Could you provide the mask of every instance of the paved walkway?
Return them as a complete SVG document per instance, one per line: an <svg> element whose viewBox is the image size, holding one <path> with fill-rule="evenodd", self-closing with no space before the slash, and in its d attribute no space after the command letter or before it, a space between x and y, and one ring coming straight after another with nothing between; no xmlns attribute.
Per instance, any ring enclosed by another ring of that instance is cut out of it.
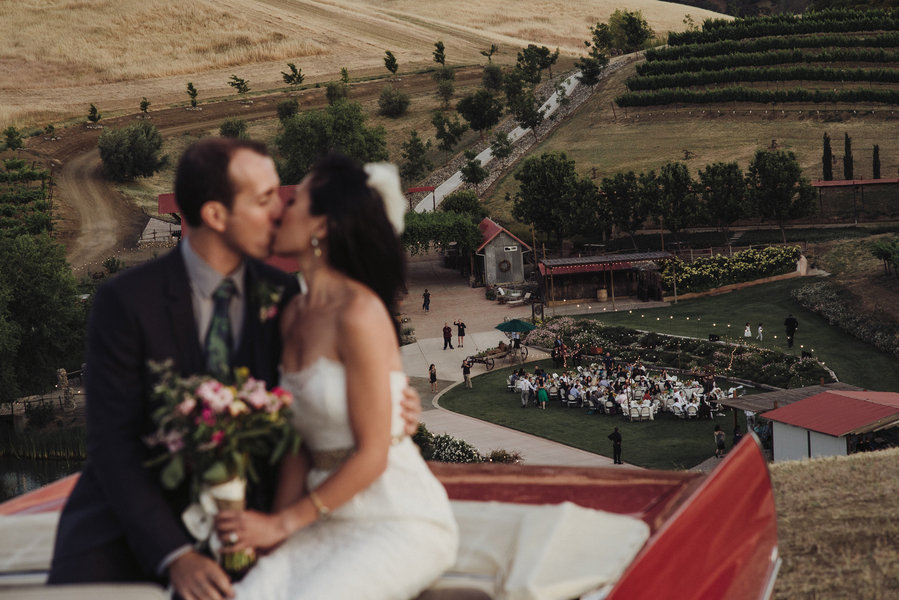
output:
<svg viewBox="0 0 899 600"><path fill-rule="evenodd" d="M466 441L483 453L496 449L520 452L527 464L585 466L612 466L612 459L439 408L439 396L449 388L462 382L461 362L465 357L497 345L499 341L507 341L505 334L493 328L507 318L531 318L530 305L510 307L486 300L483 288L471 288L456 270L443 268L440 255L432 254L410 258L407 284L409 293L402 309L407 320L406 325L414 328L418 342L402 347L403 364L412 385L418 390L423 402L422 422L433 433L445 433ZM559 307L555 314L568 314L611 311L611 302ZM435 364L438 375L438 394L431 393L427 377L429 364ZM463 349L457 346L456 328L451 324L460 318L467 326ZM453 328L453 349L443 350L442 329L446 322ZM628 310L638 307L647 308L665 303L631 302L617 302L617 310ZM426 287L431 294L430 312L421 309L421 295ZM530 347L528 360L548 358L547 354ZM473 377L485 373L485 366L478 364L472 368ZM503 360L495 368L508 368L512 366ZM547 309L547 316L552 315L554 309Z"/></svg>

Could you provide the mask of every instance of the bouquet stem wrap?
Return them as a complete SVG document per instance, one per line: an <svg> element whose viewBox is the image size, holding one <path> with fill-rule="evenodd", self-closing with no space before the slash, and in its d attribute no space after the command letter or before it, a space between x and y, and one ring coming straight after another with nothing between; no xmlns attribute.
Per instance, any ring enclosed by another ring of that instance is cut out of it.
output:
<svg viewBox="0 0 899 600"><path fill-rule="evenodd" d="M209 493L215 503L217 511L232 510L244 510L246 502L246 480L237 476L229 481L209 487ZM235 552L222 552L220 559L221 564L226 573L235 581L241 579L256 562L256 555L254 549L247 549Z"/></svg>

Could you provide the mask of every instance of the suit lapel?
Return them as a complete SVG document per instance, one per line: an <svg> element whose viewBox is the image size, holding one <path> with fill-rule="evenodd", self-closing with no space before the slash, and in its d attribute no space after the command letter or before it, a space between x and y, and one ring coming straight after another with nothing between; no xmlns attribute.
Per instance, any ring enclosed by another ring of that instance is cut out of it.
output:
<svg viewBox="0 0 899 600"><path fill-rule="evenodd" d="M190 286L180 249L176 249L167 255L168 261L166 268L166 287L167 311L170 322L172 338L177 356L175 356L176 366L184 374L200 373L204 371L202 352L198 337L198 328L194 314Z"/></svg>

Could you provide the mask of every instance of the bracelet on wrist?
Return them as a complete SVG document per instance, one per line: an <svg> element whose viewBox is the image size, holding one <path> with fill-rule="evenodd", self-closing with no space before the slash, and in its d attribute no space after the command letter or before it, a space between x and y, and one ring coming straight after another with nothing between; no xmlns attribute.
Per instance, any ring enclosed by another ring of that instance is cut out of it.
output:
<svg viewBox="0 0 899 600"><path fill-rule="evenodd" d="M315 491L310 491L308 495L311 502L316 510L319 520L327 519L330 515L330 511L326 505L322 501Z"/></svg>

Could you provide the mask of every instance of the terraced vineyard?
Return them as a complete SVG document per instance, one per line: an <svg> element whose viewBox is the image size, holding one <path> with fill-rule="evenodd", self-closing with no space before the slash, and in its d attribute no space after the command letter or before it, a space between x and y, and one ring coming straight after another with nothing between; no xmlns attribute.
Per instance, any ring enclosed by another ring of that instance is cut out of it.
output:
<svg viewBox="0 0 899 600"><path fill-rule="evenodd" d="M736 102L767 103L812 103L819 105L841 103L899 105L899 18L890 11L831 10L801 16L789 15L706 21L702 29L669 35L669 46L647 51L646 62L637 66L637 76L627 80L627 92L616 98L617 105L625 107Z"/></svg>

